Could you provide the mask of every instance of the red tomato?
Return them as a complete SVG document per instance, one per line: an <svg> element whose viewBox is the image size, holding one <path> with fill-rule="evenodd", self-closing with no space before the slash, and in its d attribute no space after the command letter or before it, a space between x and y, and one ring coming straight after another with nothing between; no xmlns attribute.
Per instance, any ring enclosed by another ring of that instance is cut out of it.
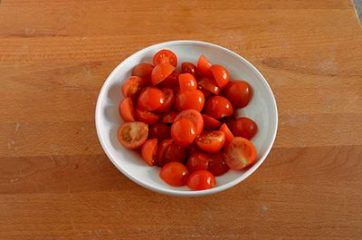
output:
<svg viewBox="0 0 362 240"><path fill-rule="evenodd" d="M160 123L156 123L156 124L150 126L149 131L149 137L152 138L156 138L160 141L167 139L169 139L171 136L171 130L169 126L165 124Z"/></svg>
<svg viewBox="0 0 362 240"><path fill-rule="evenodd" d="M167 63L173 65L175 68L177 65L177 56L171 51L166 49L162 49L155 54L153 58L153 63L155 66L161 63Z"/></svg>
<svg viewBox="0 0 362 240"><path fill-rule="evenodd" d="M126 122L128 123L123 123L118 130L118 132L117 136L120 143L125 147L131 149L135 149L141 146L146 140L148 136L148 125L142 122Z"/></svg>
<svg viewBox="0 0 362 240"><path fill-rule="evenodd" d="M231 142L234 137L234 136L228 126L227 126L224 122L220 128L220 131L223 131L225 134L225 145L228 145L230 142L231 144Z"/></svg>
<svg viewBox="0 0 362 240"><path fill-rule="evenodd" d="M187 180L187 186L193 190L204 190L209 189L215 186L216 185L216 181L214 175L208 171L206 170L199 170L192 173Z"/></svg>
<svg viewBox="0 0 362 240"><path fill-rule="evenodd" d="M206 114L217 119L225 117L230 116L233 114L233 107L229 100L224 97L220 96L213 96L209 98L208 98L205 104L205 114Z"/></svg>
<svg viewBox="0 0 362 240"><path fill-rule="evenodd" d="M190 90L192 91L187 91L179 93L176 98L176 108L180 111L186 110L188 109L192 109L196 110L200 112L203 108L204 106L205 100L204 96L202 92L198 90Z"/></svg>
<svg viewBox="0 0 362 240"><path fill-rule="evenodd" d="M132 98L137 95L137 94L143 87L144 84L143 79L137 76L130 76L122 86L121 89L122 92L125 97L130 97Z"/></svg>
<svg viewBox="0 0 362 240"><path fill-rule="evenodd" d="M152 64L146 63L140 63L134 67L132 71L132 75L135 76L141 77L144 81L145 83L150 84L151 82L151 76L153 68L154 68Z"/></svg>
<svg viewBox="0 0 362 240"><path fill-rule="evenodd" d="M221 122L216 119L205 114L202 114L203 120L204 120L204 124L205 128L209 130L213 130L217 128L221 125Z"/></svg>
<svg viewBox="0 0 362 240"><path fill-rule="evenodd" d="M232 81L223 89L224 95L224 96L228 98L233 105L234 108L242 108L248 105L249 102L252 97L253 93L251 86L246 82L244 81Z"/></svg>
<svg viewBox="0 0 362 240"><path fill-rule="evenodd" d="M210 69L215 80L217 85L221 88L223 88L227 85L230 80L230 75L228 71L222 66L220 65L212 65Z"/></svg>
<svg viewBox="0 0 362 240"><path fill-rule="evenodd" d="M159 166L162 166L169 162L184 162L186 155L185 149L178 145L174 143L175 142L171 139L166 139L168 140L163 140L160 144L158 148L157 155L157 161Z"/></svg>
<svg viewBox="0 0 362 240"><path fill-rule="evenodd" d="M163 88L162 91L164 95L164 103L158 108L157 108L156 112L166 112L170 110L174 103L175 99L174 91L172 89L168 88Z"/></svg>
<svg viewBox="0 0 362 240"><path fill-rule="evenodd" d="M187 167L188 169L191 173L198 170L208 170L209 162L210 159L208 155L204 154L205 153L195 151L195 152L192 153L187 162Z"/></svg>
<svg viewBox="0 0 362 240"><path fill-rule="evenodd" d="M252 164L256 161L256 151L255 147L252 142L245 138L239 137L235 137L232 141L225 149L225 160L228 165L231 169L240 170Z"/></svg>
<svg viewBox="0 0 362 240"><path fill-rule="evenodd" d="M210 69L211 65L208 60L204 55L201 55L198 60L197 66L198 72L202 74L203 76L208 77L212 76Z"/></svg>
<svg viewBox="0 0 362 240"><path fill-rule="evenodd" d="M185 118L181 118L173 123L171 129L171 135L175 143L183 147L185 147L189 145L193 142L196 137L196 133L195 130L196 128L192 121L189 121L191 120Z"/></svg>
<svg viewBox="0 0 362 240"><path fill-rule="evenodd" d="M198 137L196 139L196 143L200 149L206 152L210 153L214 153L219 152L224 145L225 141L225 136L224 132L220 131L214 131L210 132L206 132L202 134Z"/></svg>
<svg viewBox="0 0 362 240"><path fill-rule="evenodd" d="M155 138L151 139L149 139L142 145L141 154L142 158L149 166L153 166L155 165L155 161L157 150L157 146L158 140Z"/></svg>
<svg viewBox="0 0 362 240"><path fill-rule="evenodd" d="M181 72L184 73L189 73L196 77L197 75L197 70L196 66L192 63L188 62L184 62L183 64L182 62L181 69L182 69Z"/></svg>
<svg viewBox="0 0 362 240"><path fill-rule="evenodd" d="M137 120L148 124L154 124L159 121L160 117L160 116L154 113L146 111L143 111L137 108L136 107L135 115Z"/></svg>
<svg viewBox="0 0 362 240"><path fill-rule="evenodd" d="M221 91L220 87L218 87L213 79L204 77L205 78L201 78L198 83L199 87L200 88L206 90L211 93L215 95L219 95Z"/></svg>
<svg viewBox="0 0 362 240"><path fill-rule="evenodd" d="M230 122L229 125L231 131L235 136L242 137L248 139L252 139L250 138L254 137L258 130L258 128L255 122L252 120L246 117L243 117L239 118Z"/></svg>
<svg viewBox="0 0 362 240"><path fill-rule="evenodd" d="M165 123L173 123L175 119L178 114L177 112L168 112L164 114L162 118L162 122Z"/></svg>
<svg viewBox="0 0 362 240"><path fill-rule="evenodd" d="M124 121L129 122L135 121L135 111L133 103L131 98L127 97L120 102L119 107L119 111L120 115Z"/></svg>
<svg viewBox="0 0 362 240"><path fill-rule="evenodd" d="M198 111L191 109L187 110L186 110L179 113L174 120L174 121L178 121L180 119L185 118L191 120L195 126L195 131L196 135L202 134L200 133L202 132L204 125L204 121L201 114Z"/></svg>
<svg viewBox="0 0 362 240"><path fill-rule="evenodd" d="M155 110L160 108L165 102L165 96L163 92L157 88L153 87L149 87L142 91L138 98L138 107L140 110L149 111L155 111Z"/></svg>
<svg viewBox="0 0 362 240"><path fill-rule="evenodd" d="M161 82L158 86L162 88L173 88L171 89L177 88L179 87L179 83L178 79L179 73L175 70L172 74L168 76L165 80Z"/></svg>
<svg viewBox="0 0 362 240"><path fill-rule="evenodd" d="M179 75L179 82L180 90L181 92L189 90L197 90L197 84L196 80L192 74L188 73L183 73Z"/></svg>
<svg viewBox="0 0 362 240"><path fill-rule="evenodd" d="M166 164L161 168L160 175L161 179L162 179L167 183L172 186L173 186L177 187L186 185L187 180L188 176L188 171L186 167L181 163L177 162L171 162Z"/></svg>
<svg viewBox="0 0 362 240"><path fill-rule="evenodd" d="M156 65L153 70L151 76L153 86L154 85L156 85L162 82L174 72L175 68L174 66L168 63L161 63L157 65Z"/></svg>
<svg viewBox="0 0 362 240"><path fill-rule="evenodd" d="M209 171L216 176L219 176L224 174L230 169L226 163L224 158L224 154L220 152L211 155L208 168Z"/></svg>

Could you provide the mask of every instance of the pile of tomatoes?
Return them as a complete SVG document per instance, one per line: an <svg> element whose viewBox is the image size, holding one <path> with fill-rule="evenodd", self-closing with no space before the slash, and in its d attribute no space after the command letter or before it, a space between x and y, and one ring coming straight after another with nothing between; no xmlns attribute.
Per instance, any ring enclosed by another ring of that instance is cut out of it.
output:
<svg viewBox="0 0 362 240"><path fill-rule="evenodd" d="M236 109L245 107L249 102L253 94L252 88L247 82L231 80L228 70L223 66L216 64L212 65L204 55L200 56L196 66L189 62L182 62L181 71L177 70L177 57L171 50L163 49L154 54L153 63L140 63L133 68L132 74L122 86L121 92L124 97L119 104L119 113L125 122L120 127L118 131L118 140L125 147L129 149L139 149L143 160L149 165L161 167L160 176L167 184L174 186L187 186L194 190L201 190L212 188L216 183L215 176L219 176L225 173L230 169L240 170L250 166L256 161L256 149L250 140L257 132L257 126L254 121L246 117L236 118L234 114Z"/></svg>

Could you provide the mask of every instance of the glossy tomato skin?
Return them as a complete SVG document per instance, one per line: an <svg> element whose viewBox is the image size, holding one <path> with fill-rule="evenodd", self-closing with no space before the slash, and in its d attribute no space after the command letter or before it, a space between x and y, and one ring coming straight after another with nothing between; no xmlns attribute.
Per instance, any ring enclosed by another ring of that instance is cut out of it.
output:
<svg viewBox="0 0 362 240"><path fill-rule="evenodd" d="M221 89L220 87L216 85L215 80L214 80L211 78L204 77L200 79L198 83L199 89L203 89L207 91L212 94L216 95L220 95L221 91Z"/></svg>
<svg viewBox="0 0 362 240"><path fill-rule="evenodd" d="M123 93L124 97L128 97L132 98L136 97L139 92L144 86L144 82L141 77L135 76L130 76L121 87L122 95Z"/></svg>
<svg viewBox="0 0 362 240"><path fill-rule="evenodd" d="M178 113L174 111L170 111L170 112L165 113L162 118L162 122L168 124L172 124L177 116L178 114Z"/></svg>
<svg viewBox="0 0 362 240"><path fill-rule="evenodd" d="M225 157L223 153L221 152L217 152L219 153L212 154L210 157L208 168L209 171L216 176L220 176L224 174L230 170L228 169L230 169L225 160Z"/></svg>
<svg viewBox="0 0 362 240"><path fill-rule="evenodd" d="M154 124L158 122L160 118L160 116L159 115L152 112L140 110L141 109L136 108L135 113L136 120L139 121L149 124Z"/></svg>
<svg viewBox="0 0 362 240"><path fill-rule="evenodd" d="M192 74L188 73L183 73L178 76L179 80L180 91L183 92L183 91L192 90L197 90L197 82L195 78Z"/></svg>
<svg viewBox="0 0 362 240"><path fill-rule="evenodd" d="M221 89L225 87L228 83L230 80L230 75L226 68L220 65L212 65L210 68L210 70L214 78L216 83Z"/></svg>
<svg viewBox="0 0 362 240"><path fill-rule="evenodd" d="M148 139L142 146L141 153L142 159L150 166L154 166L155 164L157 150L157 146L158 140L155 138L151 138L153 139Z"/></svg>
<svg viewBox="0 0 362 240"><path fill-rule="evenodd" d="M165 102L165 96L163 92L159 89L154 87L148 87L141 92L138 98L138 107L140 110L149 111L154 111L161 107Z"/></svg>
<svg viewBox="0 0 362 240"><path fill-rule="evenodd" d="M220 151L224 145L225 143L225 136L224 132L220 131L214 131L210 132L206 132L202 133L199 137L196 138L196 143L199 148L204 151L210 153L216 153Z"/></svg>
<svg viewBox="0 0 362 240"><path fill-rule="evenodd" d="M166 112L170 110L174 104L175 99L175 95L173 90L169 88L165 88L160 90L163 92L164 97L164 101L162 105L154 111L157 112Z"/></svg>
<svg viewBox="0 0 362 240"><path fill-rule="evenodd" d="M146 124L142 122L126 122L121 125L118 130L117 136L120 143L125 147L129 149L135 149L139 147L147 140L148 136L148 132L149 130L147 124Z"/></svg>
<svg viewBox="0 0 362 240"><path fill-rule="evenodd" d="M211 64L208 60L204 55L201 55L198 60L197 67L198 71L202 76L207 77L212 77L212 74L210 70Z"/></svg>
<svg viewBox="0 0 362 240"><path fill-rule="evenodd" d="M201 133L204 127L204 121L201 114L197 111L193 109L188 109L190 110L186 110L179 113L174 120L174 121L178 121L180 119L185 118L191 120L195 126L195 131L197 136Z"/></svg>
<svg viewBox="0 0 362 240"><path fill-rule="evenodd" d="M196 77L198 74L197 75L197 70L196 66L192 63L188 62L183 62L181 65L181 70L182 68L181 72L184 73L189 73Z"/></svg>
<svg viewBox="0 0 362 240"><path fill-rule="evenodd" d="M190 173L191 173L198 170L208 170L210 158L207 154L197 151L193 151L187 161L187 167Z"/></svg>
<svg viewBox="0 0 362 240"><path fill-rule="evenodd" d="M176 162L169 162L162 167L160 173L160 177L169 185L177 187L186 185L187 181L188 175L189 174L187 169L182 163Z"/></svg>
<svg viewBox="0 0 362 240"><path fill-rule="evenodd" d="M154 85L160 84L162 82L166 79L174 72L175 68L174 66L168 63L159 63L161 64L156 65L152 71L151 78L153 86Z"/></svg>
<svg viewBox="0 0 362 240"><path fill-rule="evenodd" d="M135 121L135 111L132 99L128 97L122 100L119 105L119 111L120 115L124 121L129 122Z"/></svg>
<svg viewBox="0 0 362 240"><path fill-rule="evenodd" d="M132 73L133 76L137 76L143 79L144 81L147 85L151 84L151 76L153 68L154 68L152 64L146 63L140 63L133 68Z"/></svg>
<svg viewBox="0 0 362 240"><path fill-rule="evenodd" d="M205 99L204 95L201 91L197 90L190 90L192 91L187 91L181 92L177 95L176 100L176 108L180 111L191 109L192 109L196 110L200 112L203 108L205 103Z"/></svg>
<svg viewBox="0 0 362 240"><path fill-rule="evenodd" d="M229 99L232 104L234 108L239 109L237 108L242 108L248 105L252 97L253 93L251 86L248 83L244 81L230 81L227 85L223 90L224 96Z"/></svg>
<svg viewBox="0 0 362 240"><path fill-rule="evenodd" d="M170 74L167 78L158 84L158 87L164 88L168 88L175 89L179 87L179 83L178 78L180 74L180 73L175 70L174 72Z"/></svg>
<svg viewBox="0 0 362 240"><path fill-rule="evenodd" d="M182 118L173 123L171 129L171 136L175 143L183 147L189 146L189 145L193 143L193 142L196 137L196 133L195 131L196 127L193 123L193 122L188 119L184 118Z"/></svg>
<svg viewBox="0 0 362 240"><path fill-rule="evenodd" d="M225 160L228 166L232 169L236 170L240 170L249 166L254 163L255 163L257 154L256 151L254 144L252 142L245 138L239 137L234 137L231 143L225 147L225 151L224 152L225 156Z"/></svg>
<svg viewBox="0 0 362 240"><path fill-rule="evenodd" d="M216 119L205 114L202 114L204 122L205 129L209 130L213 130L218 128L221 124L221 122Z"/></svg>
<svg viewBox="0 0 362 240"><path fill-rule="evenodd" d="M223 123L220 128L220 131L223 131L225 134L225 145L226 145L230 144L232 140L234 137L233 133L231 131L227 125L226 123Z"/></svg>
<svg viewBox="0 0 362 240"><path fill-rule="evenodd" d="M252 139L256 134L258 130L257 124L252 120L246 117L242 117L231 121L229 124L230 129L232 133L236 136L241 137L248 139Z"/></svg>
<svg viewBox="0 0 362 240"><path fill-rule="evenodd" d="M169 162L184 162L186 155L185 149L182 147L178 145L171 139L167 139L162 141L159 145L157 153L157 162L159 166L162 166Z"/></svg>
<svg viewBox="0 0 362 240"><path fill-rule="evenodd" d="M177 65L177 57L175 53L174 53L170 50L166 49L162 49L155 54L153 58L153 63L155 66L161 63L167 63L173 65L175 68Z"/></svg>
<svg viewBox="0 0 362 240"><path fill-rule="evenodd" d="M208 98L205 104L205 108L204 110L205 114L217 119L225 117L230 116L233 114L234 110L232 105L228 99L222 96L213 96L209 98Z"/></svg>
<svg viewBox="0 0 362 240"><path fill-rule="evenodd" d="M155 124L150 126L149 129L149 137L152 138L156 138L160 142L171 137L171 129L168 125L161 123L157 123Z"/></svg>
<svg viewBox="0 0 362 240"><path fill-rule="evenodd" d="M208 171L206 170L199 170L192 173L191 174L188 178L187 182L187 186L193 190L204 190L209 189L215 186L216 185L216 181L214 175Z"/></svg>

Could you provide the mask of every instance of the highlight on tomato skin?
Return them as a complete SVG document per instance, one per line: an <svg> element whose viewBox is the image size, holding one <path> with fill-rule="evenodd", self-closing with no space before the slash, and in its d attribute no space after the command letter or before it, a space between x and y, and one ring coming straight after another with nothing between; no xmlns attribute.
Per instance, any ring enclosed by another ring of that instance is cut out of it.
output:
<svg viewBox="0 0 362 240"><path fill-rule="evenodd" d="M197 111L193 109L189 109L181 112L175 117L174 121L176 121L183 118L189 119L195 126L195 128L196 136L200 135L204 128L204 121L202 115Z"/></svg>
<svg viewBox="0 0 362 240"><path fill-rule="evenodd" d="M253 94L253 92L252 88L249 83L248 83L244 81L237 81L233 80L235 81L230 81L223 90L223 93L226 98L232 103L233 107L237 109L240 108L247 106L251 99Z"/></svg>
<svg viewBox="0 0 362 240"><path fill-rule="evenodd" d="M205 104L204 112L209 116L213 117L213 118L217 119L230 116L234 113L234 110L232 105L228 99L222 96L213 96L209 98L208 98Z"/></svg>
<svg viewBox="0 0 362 240"><path fill-rule="evenodd" d="M196 137L196 127L193 123L193 122L188 119L184 118L182 118L173 123L171 129L171 135L176 144L180 145L182 147L186 147L192 144L193 142Z"/></svg>
<svg viewBox="0 0 362 240"><path fill-rule="evenodd" d="M215 79L216 83L221 89L225 87L228 83L230 80L230 75L227 69L220 65L216 64L210 67L210 70L212 74L214 79Z"/></svg>
<svg viewBox="0 0 362 240"><path fill-rule="evenodd" d="M151 78L153 86L154 85L160 84L163 81L168 77L174 72L175 68L174 66L168 63L161 63L157 65L156 65L152 71Z"/></svg>
<svg viewBox="0 0 362 240"><path fill-rule="evenodd" d="M190 174L187 180L187 186L193 190L204 190L209 189L215 186L216 184L215 176L213 174L206 170L198 170Z"/></svg>
<svg viewBox="0 0 362 240"><path fill-rule="evenodd" d="M204 107L205 102L205 98L203 93L199 90L192 90L188 91L180 92L176 97L176 108L180 111L191 109L197 110L197 111L201 112Z"/></svg>

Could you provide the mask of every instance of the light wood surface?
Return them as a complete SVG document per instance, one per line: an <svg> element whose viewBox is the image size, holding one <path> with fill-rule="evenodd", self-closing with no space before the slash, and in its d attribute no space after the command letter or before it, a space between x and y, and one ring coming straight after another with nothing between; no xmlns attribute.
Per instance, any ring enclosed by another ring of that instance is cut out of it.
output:
<svg viewBox="0 0 362 240"><path fill-rule="evenodd" d="M2 0L0 6L0 239L103 239L316 239L321 240L350 239L362 239L362 31L350 0L335 0L189 1L130 1L108 0L91 1L61 0ZM97 94L108 74L122 60L137 50L158 42L177 39L197 39L219 44L239 53L258 67L268 80L275 93L278 105L280 122L275 147L261 168L248 179L230 190L211 196L199 198L177 198L150 192L137 185L118 172L104 154L96 137L94 115Z"/></svg>

